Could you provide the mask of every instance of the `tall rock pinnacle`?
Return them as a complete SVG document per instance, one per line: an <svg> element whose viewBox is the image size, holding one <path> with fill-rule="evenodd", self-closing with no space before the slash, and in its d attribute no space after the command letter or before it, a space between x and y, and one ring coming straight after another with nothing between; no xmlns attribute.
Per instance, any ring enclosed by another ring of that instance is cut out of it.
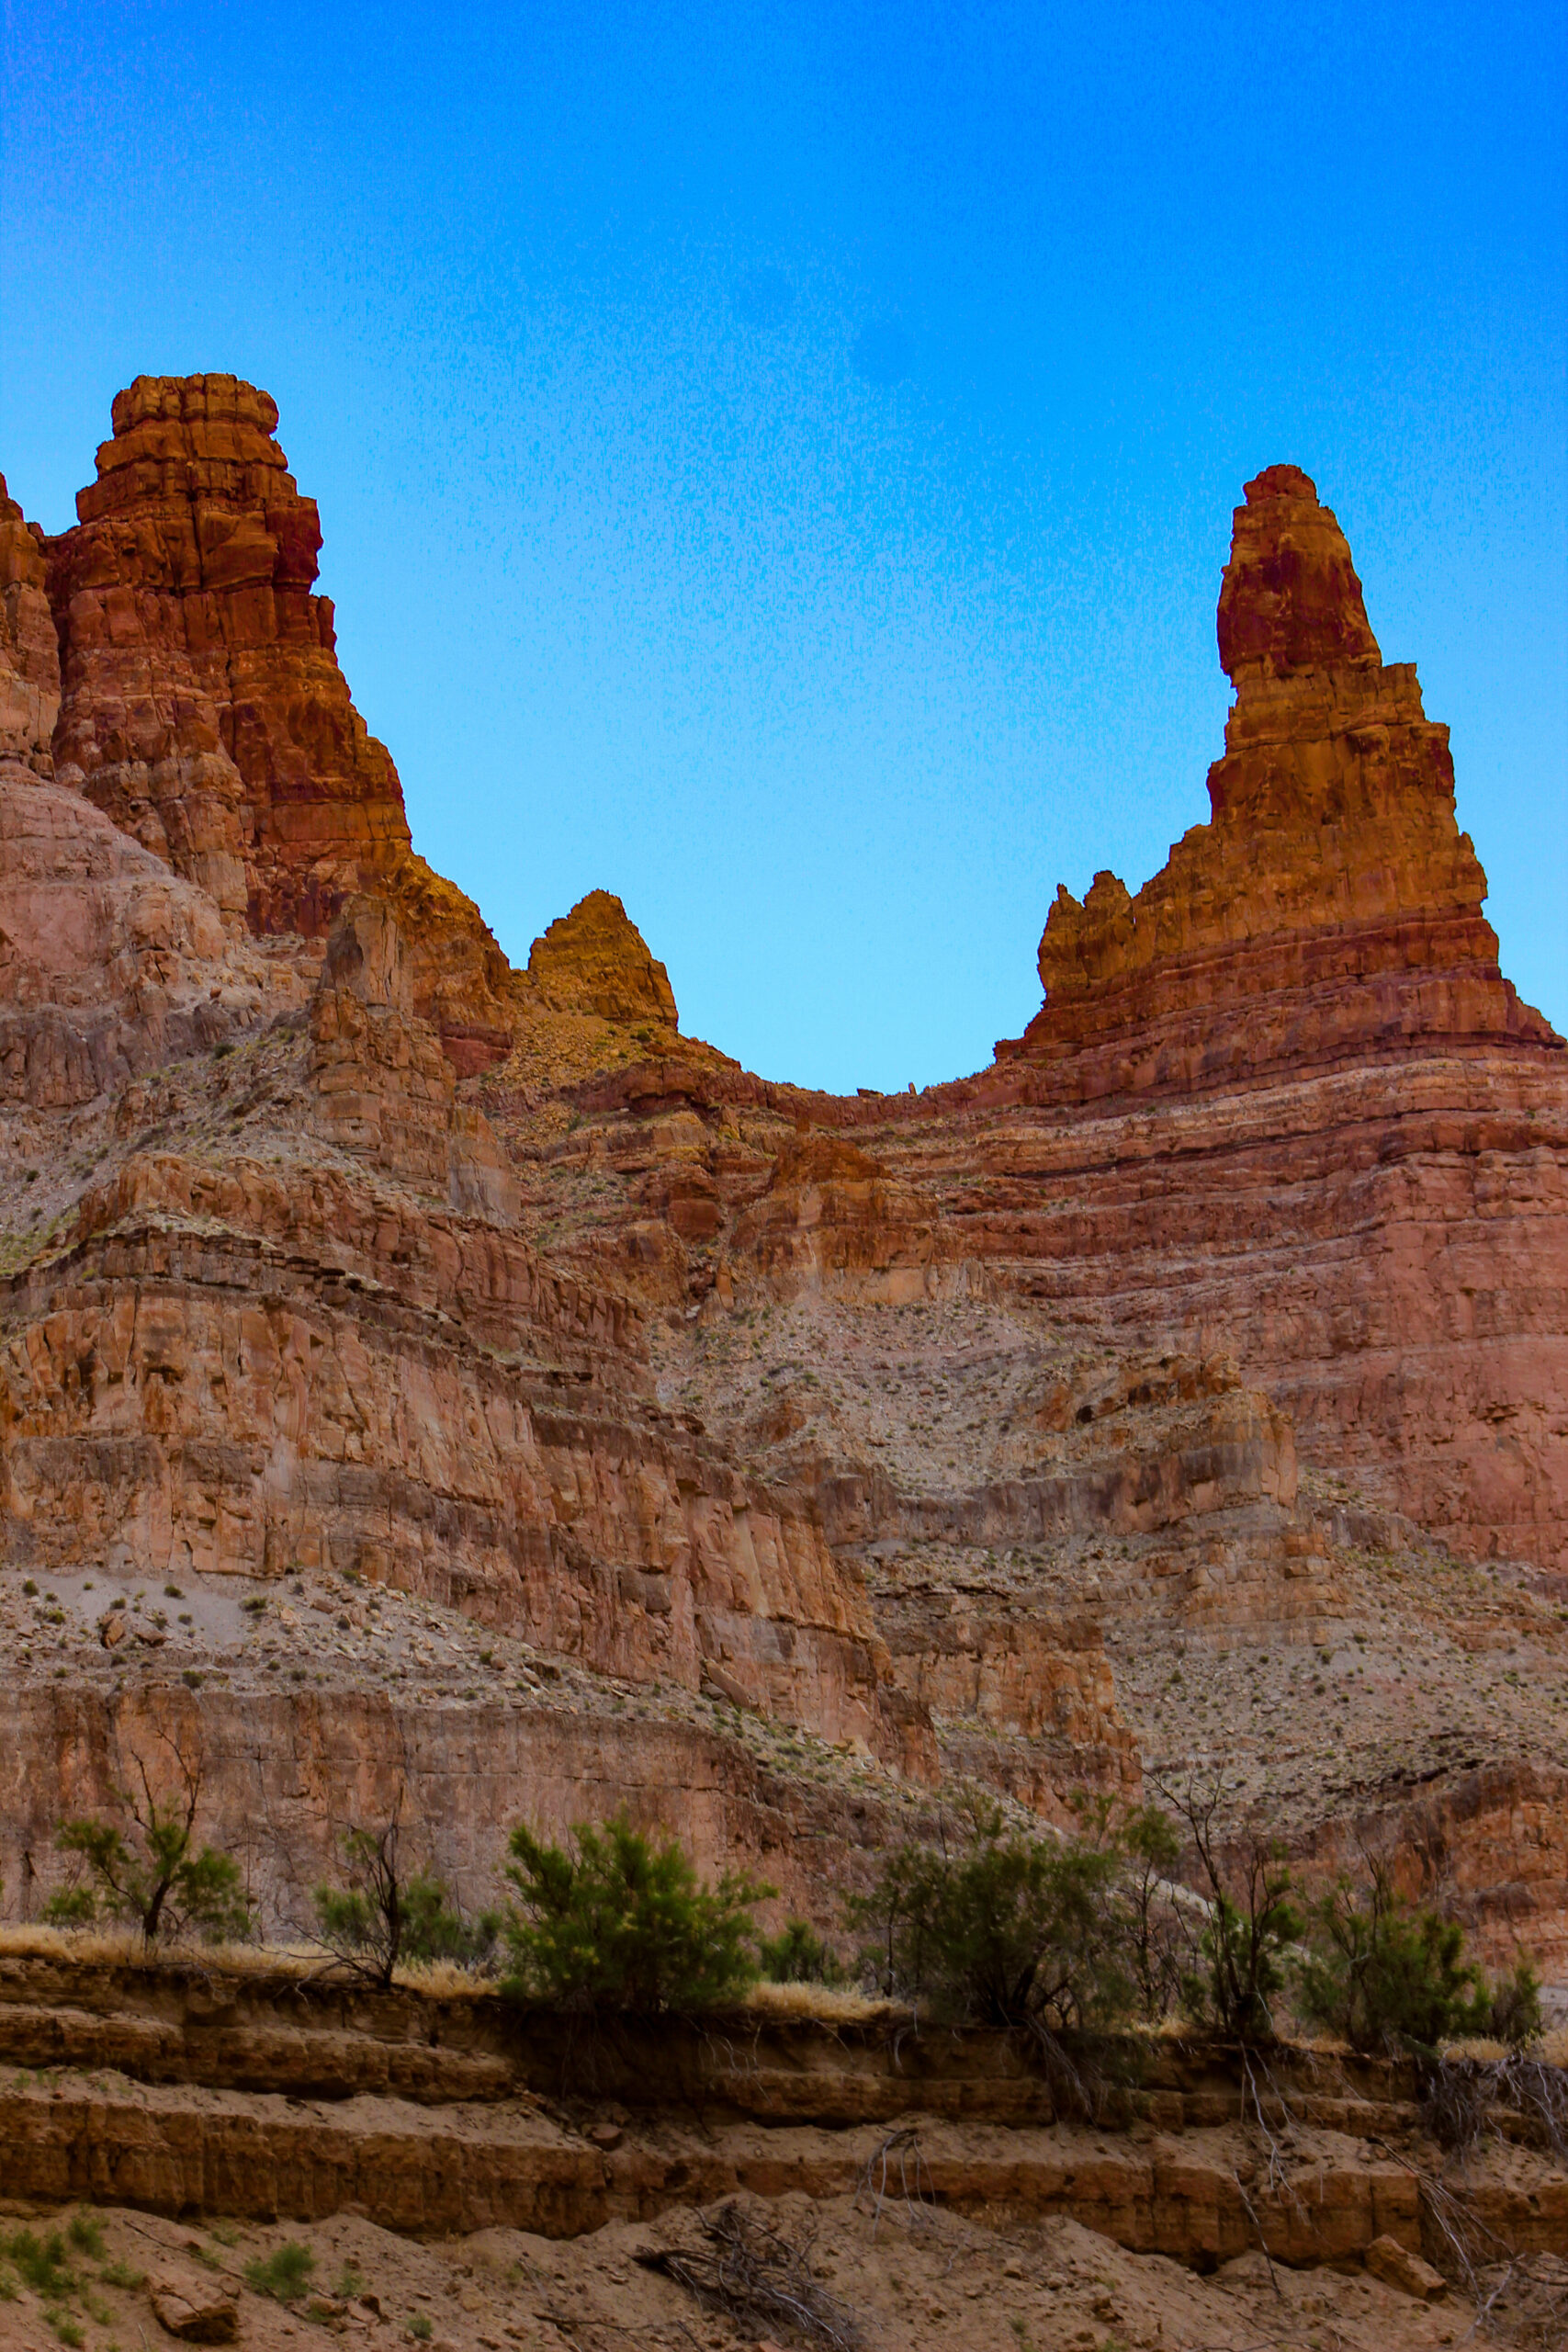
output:
<svg viewBox="0 0 1568 2352"><path fill-rule="evenodd" d="M55 743L56 773L255 933L323 933L344 896L408 856L409 835L399 779L387 750L367 734L336 662L331 602L312 594L321 537L315 502L299 494L274 435L278 412L270 395L229 375L139 379L113 401L113 438L97 451L97 481L78 495L79 524L50 544L49 587L61 644L62 700Z"/></svg>
<svg viewBox="0 0 1568 2352"><path fill-rule="evenodd" d="M1562 1042L1499 975L1495 935L1481 912L1487 883L1469 837L1458 830L1447 728L1426 719L1414 666L1383 664L1343 532L1303 471L1278 464L1247 484L1217 608L1220 657L1236 689L1224 756L1209 772L1212 822L1190 828L1136 898L1111 873L1099 874L1082 903L1059 888L1039 950L1045 1004L1021 1040L998 1046L1000 1057L1026 1057L1049 1069L1048 1091L1077 1099L1208 1083L1409 1050L1419 1038L1552 1046Z"/></svg>

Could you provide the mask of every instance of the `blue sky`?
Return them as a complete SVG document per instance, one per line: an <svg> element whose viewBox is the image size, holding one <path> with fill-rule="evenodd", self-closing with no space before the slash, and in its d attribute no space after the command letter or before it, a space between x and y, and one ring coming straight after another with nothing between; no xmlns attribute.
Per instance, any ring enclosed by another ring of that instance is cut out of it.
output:
<svg viewBox="0 0 1568 2352"><path fill-rule="evenodd" d="M1461 814L1488 870L1506 971L1568 1028L1568 454L1564 21L1559 6L354 6L6 0L0 203L0 466L30 516L62 528L118 387L137 373L230 368L274 392L293 470L321 503L342 659L360 708L399 762L418 846L475 895L512 956L591 887L615 889L669 967L685 1024L767 1074L841 1087L922 1082L975 1068L1038 1006L1034 950L1054 888L1111 865L1136 888L1206 806L1228 697L1213 648L1213 603L1242 480L1281 458L1305 465L1348 529L1386 659L1417 661L1430 714L1451 724Z"/></svg>

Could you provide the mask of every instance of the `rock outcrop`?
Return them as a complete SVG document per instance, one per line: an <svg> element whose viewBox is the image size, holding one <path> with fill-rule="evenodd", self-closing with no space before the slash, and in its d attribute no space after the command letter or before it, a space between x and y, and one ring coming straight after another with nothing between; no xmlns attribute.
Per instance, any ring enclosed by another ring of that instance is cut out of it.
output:
<svg viewBox="0 0 1568 2352"><path fill-rule="evenodd" d="M612 1022L653 1024L673 1031L677 1025L677 1009L665 966L654 959L618 897L595 889L552 924L532 946L525 976L533 994L541 1004L555 1012L590 1013Z"/></svg>
<svg viewBox="0 0 1568 2352"><path fill-rule="evenodd" d="M4 476L0 474L0 775L13 767L46 776L51 772L51 742L60 703L59 650L45 589L46 570L41 535L28 526L20 507L8 497Z"/></svg>
<svg viewBox="0 0 1568 2352"><path fill-rule="evenodd" d="M398 899L419 972L418 996L466 1071L501 1058L509 1042L507 966L475 907L412 854L399 777L387 749L367 733L337 662L332 601L313 593L322 537L315 501L300 494L275 436L278 413L269 394L228 375L139 379L113 402L113 437L98 449L96 482L78 495L79 524L48 544L48 589L59 639L60 703L52 746L58 777L209 896L232 928L322 940L345 898L368 886Z"/></svg>
<svg viewBox="0 0 1568 2352"><path fill-rule="evenodd" d="M312 594L321 537L315 501L300 496L274 435L278 415L271 397L230 376L139 379L113 402L113 437L98 449L96 483L78 495L79 524L51 545L48 580L62 645L62 696L55 750L58 775L255 932L324 933L344 894L394 866L411 849L400 783L387 750L367 733L337 665L331 601Z"/></svg>
<svg viewBox="0 0 1568 2352"><path fill-rule="evenodd" d="M1100 873L1082 904L1059 888L1040 947L1045 1005L1021 1039L998 1050L1038 1062L1053 1098L1079 1101L1152 1089L1174 1091L1407 1051L1419 1040L1556 1048L1562 1043L1499 974L1496 937L1480 911L1487 883L1469 837L1458 831L1447 729L1426 719L1413 665L1383 666L1344 536L1306 474L1274 465L1247 485L1219 602L1220 658L1236 690L1223 758L1210 770L1211 823L1191 828L1134 899L1112 873Z"/></svg>

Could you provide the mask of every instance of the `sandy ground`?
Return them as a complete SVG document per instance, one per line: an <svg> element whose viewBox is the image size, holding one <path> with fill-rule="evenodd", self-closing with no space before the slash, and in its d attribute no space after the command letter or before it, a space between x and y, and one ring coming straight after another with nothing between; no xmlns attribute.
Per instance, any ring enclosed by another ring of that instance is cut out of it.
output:
<svg viewBox="0 0 1568 2352"><path fill-rule="evenodd" d="M379 2352L422 2345L427 2352L726 2352L808 2342L768 2322L708 2310L686 2289L638 2262L639 2253L701 2242L701 2221L682 2211L647 2224L618 2222L574 2242L554 2242L503 2229L426 2245L400 2239L352 2214L294 2229L188 2224L109 2208L96 2212L98 2251L72 2245L70 2209L44 2213L12 2205L1 2208L0 2243L20 2228L61 2232L73 2285L49 2303L20 2282L14 2261L0 2270L0 2352L142 2352L171 2340L152 2312L147 2283L162 2276L222 2288L238 2299L239 2342L254 2352L303 2352L334 2335ZM1130 2256L1071 2221L996 2231L942 2212L793 2198L765 2209L765 2218L809 2247L812 2271L870 2352L1406 2352L1462 2342L1474 2314L1457 2301L1423 2304L1360 2273L1270 2271L1261 2256L1244 2256L1205 2279L1164 2258ZM246 2285L246 2272L290 2244L309 2250L310 2278L292 2303L276 2301Z"/></svg>

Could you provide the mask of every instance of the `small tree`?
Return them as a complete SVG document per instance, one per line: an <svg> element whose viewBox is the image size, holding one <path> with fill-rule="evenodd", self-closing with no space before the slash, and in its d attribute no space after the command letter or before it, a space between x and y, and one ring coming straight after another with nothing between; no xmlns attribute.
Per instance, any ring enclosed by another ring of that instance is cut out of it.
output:
<svg viewBox="0 0 1568 2352"><path fill-rule="evenodd" d="M1050 2034L1107 2024L1127 2008L1132 1996L1115 1895L1120 1857L1114 1846L1048 1840L1005 1830L1000 1808L979 1802L968 1812L956 1847L906 1844L887 1858L873 1894L851 1900L851 1923L874 1934L863 1956L886 1994L926 1999L937 2015L953 2021L1032 2029Z"/></svg>
<svg viewBox="0 0 1568 2352"><path fill-rule="evenodd" d="M395 1819L377 1833L353 1827L342 1837L345 1884L321 1883L313 1889L312 1898L320 1939L336 1957L382 1988L389 1987L403 1948L405 1888L398 1861L399 1825Z"/></svg>
<svg viewBox="0 0 1568 2352"><path fill-rule="evenodd" d="M487 1912L471 1921L465 1917L442 1881L428 1870L408 1871L401 1852L400 1802L392 1820L378 1832L353 1827L343 1837L343 1882L336 1884L318 1883L312 1896L319 1939L339 1959L382 1988L390 1986L398 1964L448 1960L468 1967L480 1965L495 1949L501 1915Z"/></svg>
<svg viewBox="0 0 1568 2352"><path fill-rule="evenodd" d="M201 1774L175 1749L185 1786L184 1796L164 1804L153 1796L143 1762L136 1760L142 1793L121 1792L121 1801L130 1814L134 1833L129 1840L115 1826L88 1816L63 1821L56 1834L59 1849L75 1857L79 1874L73 1884L51 1898L42 1915L46 1922L85 1927L105 1917L135 1921L147 1946L193 1930L211 1941L243 1939L251 1929L251 1909L233 1858L208 1845L195 1849L194 1826L200 1800Z"/></svg>
<svg viewBox="0 0 1568 2352"><path fill-rule="evenodd" d="M571 1832L576 1853L539 1839L524 1825L513 1830L507 1875L521 1898L504 1927L513 1962L506 1988L518 1997L562 2004L590 2013L626 2012L642 2015L700 2010L736 1997L754 1980L752 1905L775 1891L741 1874L725 1872L715 1888L702 1884L678 1842L652 1845L622 1813L597 1829L584 1826Z"/></svg>
<svg viewBox="0 0 1568 2352"><path fill-rule="evenodd" d="M1154 1783L1189 1830L1208 1890L1209 1917L1199 1939L1200 1962L1183 1979L1182 1997L1192 2016L1224 2037L1246 2044L1275 2040L1273 2003L1286 1983L1286 1963L1303 1924L1291 1900L1292 1879L1280 1845L1247 1832L1229 1856L1221 1847L1217 1817L1231 1791L1219 1774L1204 1784L1190 1781L1180 1793L1156 1779Z"/></svg>
<svg viewBox="0 0 1568 2352"><path fill-rule="evenodd" d="M1387 1863L1367 1858L1368 1879L1359 1886L1344 1875L1313 1905L1309 1921L1312 1946L1300 1970L1299 2004L1308 2019L1335 2030L1361 2051L1412 2049L1431 2056L1445 2040L1494 2033L1511 2041L1526 2041L1540 2030L1539 1986L1527 1962L1492 1988L1479 1967L1464 1957L1464 1933L1461 1924L1408 1904L1396 1893Z"/></svg>
<svg viewBox="0 0 1568 2352"><path fill-rule="evenodd" d="M1151 2024L1164 2019L1179 1997L1183 1978L1191 1972L1194 1934L1174 1898L1173 1885L1180 1858L1180 1840L1171 1817L1156 1805L1146 1804L1130 1812L1122 1826L1121 1840L1125 1859L1122 1883L1127 1926L1126 1937L1129 1963L1144 2018Z"/></svg>

